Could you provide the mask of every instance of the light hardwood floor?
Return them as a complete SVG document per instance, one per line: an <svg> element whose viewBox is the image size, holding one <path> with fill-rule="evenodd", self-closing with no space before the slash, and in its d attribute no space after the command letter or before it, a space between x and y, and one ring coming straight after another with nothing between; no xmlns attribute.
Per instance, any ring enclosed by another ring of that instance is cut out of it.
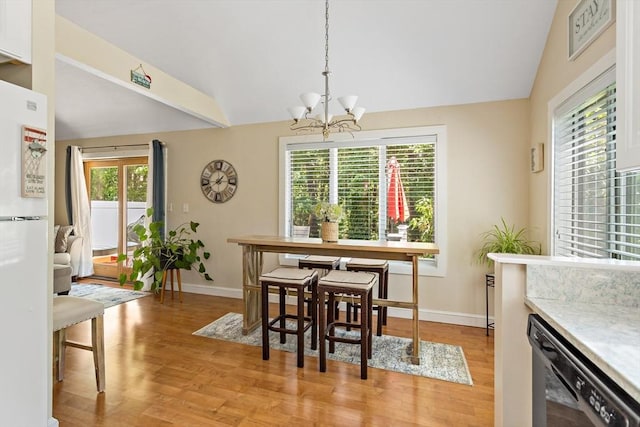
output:
<svg viewBox="0 0 640 427"><path fill-rule="evenodd" d="M400 426L493 426L493 337L486 337L484 329L425 322L421 323L420 339L463 346L474 384L470 386L369 368L369 380L360 380L359 365L328 361L328 373L319 373L316 358L306 357L304 369L297 368L295 354L272 350L269 362L261 360L261 348L193 336L193 332L230 311L241 312L241 300L184 293L184 303L169 297L162 306L157 295L146 297L105 310L106 393L96 393L92 353L72 348L67 349L65 380L53 385L53 415L63 426L269 426L273 425ZM410 320L390 318L385 334L411 337ZM90 336L90 321L68 329L68 339L86 341Z"/></svg>

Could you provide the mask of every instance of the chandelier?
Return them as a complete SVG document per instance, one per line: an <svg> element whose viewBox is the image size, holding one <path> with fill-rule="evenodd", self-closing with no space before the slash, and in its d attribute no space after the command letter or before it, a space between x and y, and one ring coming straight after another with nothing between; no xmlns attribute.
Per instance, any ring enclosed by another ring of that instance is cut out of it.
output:
<svg viewBox="0 0 640 427"><path fill-rule="evenodd" d="M329 77L331 73L329 69L329 0L325 1L325 68L322 74L324 77L324 94L320 94L311 92L301 94L300 98L305 106L289 107L289 111L294 121L289 128L292 130L302 132L313 132L321 129L325 141L328 137L330 132L335 131L341 132L345 131L350 132L362 130L358 122L364 113L366 108L360 107L355 107L358 97L355 95L349 95L338 98L338 100L346 112L346 116L339 116L335 118L329 112L329 101L332 100L329 89ZM322 105L322 111L314 116L310 116L320 101Z"/></svg>

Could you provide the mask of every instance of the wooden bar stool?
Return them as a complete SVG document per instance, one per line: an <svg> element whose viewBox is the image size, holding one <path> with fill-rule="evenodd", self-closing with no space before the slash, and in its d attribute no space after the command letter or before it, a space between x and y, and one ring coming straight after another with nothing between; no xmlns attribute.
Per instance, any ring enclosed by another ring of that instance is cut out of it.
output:
<svg viewBox="0 0 640 427"><path fill-rule="evenodd" d="M286 334L297 335L297 367L304 367L304 334L311 327L311 349L317 349L317 334L318 330L317 317L317 291L318 275L315 270L310 270L290 268L277 268L271 272L261 275L259 279L261 287L262 311L262 338L263 360L269 360L269 331L280 332L280 342L284 344L286 340ZM269 322L269 287L274 287L278 289L279 299L279 315ZM297 295L297 315L286 314L286 290L294 290ZM304 311L305 303L304 296L305 290L310 290L312 297L311 315L305 316ZM296 319L296 329L286 327L286 319Z"/></svg>
<svg viewBox="0 0 640 427"><path fill-rule="evenodd" d="M340 261L340 257L336 257L316 255L308 255L303 258L298 260L298 267L302 269L316 269L327 272L331 270L339 269Z"/></svg>
<svg viewBox="0 0 640 427"><path fill-rule="evenodd" d="M346 271L362 271L376 273L378 276L378 299L388 299L388 276L389 266L387 260L359 258L353 258L346 263ZM387 306L374 306L373 309L377 311L377 325L376 336L382 336L382 326L387 324ZM347 302L347 322L350 322L352 311L355 322L357 320L359 305Z"/></svg>
<svg viewBox="0 0 640 427"><path fill-rule="evenodd" d="M177 281L179 297L179 301L182 303L183 302L181 282L181 274L179 268L171 268L163 271L162 283L161 292L160 303L163 304L164 300L164 294L168 275L170 276L171 296L173 300L174 294L174 270L176 273Z"/></svg>
<svg viewBox="0 0 640 427"><path fill-rule="evenodd" d="M326 341L329 341L329 352L334 354L336 342L361 345L361 379L367 379L368 359L372 357L372 332L371 321L373 304L372 289L378 281L376 274L367 272L341 271L331 271L318 282L318 297L320 301L328 294L329 308L334 302L337 294L359 297L363 308L359 324L337 321L334 317L333 310L326 310L323 304L319 304L319 334L320 338L319 361L319 368L321 372L326 372ZM349 338L336 335L336 328L346 327L360 329L359 338Z"/></svg>
<svg viewBox="0 0 640 427"><path fill-rule="evenodd" d="M314 269L318 271L319 277L326 275L330 271L339 269L341 257L324 256L318 255L308 255L303 258L298 260L298 267L302 269ZM308 307L307 311L309 316L311 309L311 302L309 298L305 299L307 303ZM339 312L338 303L337 301L334 307L336 313L336 317L339 317Z"/></svg>
<svg viewBox="0 0 640 427"><path fill-rule="evenodd" d="M102 393L105 389L105 368L104 345L104 325L103 320L104 304L84 298L68 296L53 297L53 321L54 373L58 382L63 380L66 347L75 347L93 352L97 391ZM92 320L91 333L91 346L86 345L66 340L66 328L90 319Z"/></svg>

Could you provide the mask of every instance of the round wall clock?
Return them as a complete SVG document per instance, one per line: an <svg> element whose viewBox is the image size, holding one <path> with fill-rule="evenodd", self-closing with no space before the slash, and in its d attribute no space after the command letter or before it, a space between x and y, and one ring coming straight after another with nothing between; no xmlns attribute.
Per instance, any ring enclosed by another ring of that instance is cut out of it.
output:
<svg viewBox="0 0 640 427"><path fill-rule="evenodd" d="M228 162L224 160L214 160L207 164L202 171L200 182L201 188L206 198L215 203L223 203L232 198L236 191L238 183L237 173L234 167Z"/></svg>

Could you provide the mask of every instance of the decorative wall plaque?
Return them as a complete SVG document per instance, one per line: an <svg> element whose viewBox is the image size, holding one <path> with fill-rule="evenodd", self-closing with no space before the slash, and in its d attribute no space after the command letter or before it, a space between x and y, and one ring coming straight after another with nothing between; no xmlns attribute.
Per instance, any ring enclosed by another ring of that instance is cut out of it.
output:
<svg viewBox="0 0 640 427"><path fill-rule="evenodd" d="M534 173L542 171L544 167L544 147L543 143L536 143L531 149L530 154L531 158L530 159L530 166L531 172L535 172Z"/></svg>
<svg viewBox="0 0 640 427"><path fill-rule="evenodd" d="M46 195L46 159L45 155L47 151L47 136L46 131L38 128L27 126L22 126L22 138L21 142L22 160L22 175L21 179L22 187L22 197L44 198Z"/></svg>
<svg viewBox="0 0 640 427"><path fill-rule="evenodd" d="M615 0L580 0L569 15L568 32L568 46L569 60L573 60L605 30L610 25L615 21Z"/></svg>
<svg viewBox="0 0 640 427"><path fill-rule="evenodd" d="M130 78L133 83L144 87L149 89L152 81L151 76L146 73L143 68L141 63L137 68L130 71Z"/></svg>

